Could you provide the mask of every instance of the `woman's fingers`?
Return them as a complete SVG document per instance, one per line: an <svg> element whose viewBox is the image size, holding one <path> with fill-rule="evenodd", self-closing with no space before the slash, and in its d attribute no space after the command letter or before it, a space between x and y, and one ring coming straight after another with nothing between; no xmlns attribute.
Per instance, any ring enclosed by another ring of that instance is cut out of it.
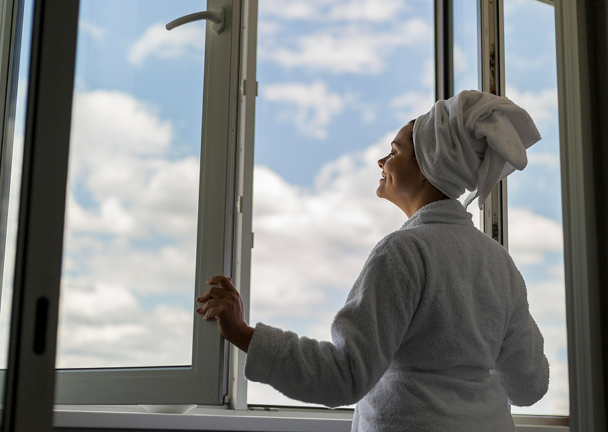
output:
<svg viewBox="0 0 608 432"><path fill-rule="evenodd" d="M207 310L203 318L205 320L211 320L209 319L217 318L223 311L223 307L215 307L208 310Z"/></svg>
<svg viewBox="0 0 608 432"><path fill-rule="evenodd" d="M237 292L231 282L231 278L229 278L222 276L214 276L206 283L212 286L208 291L201 296L196 299L197 302L202 303L207 301L212 298L224 298L230 295L229 292L235 293Z"/></svg>
<svg viewBox="0 0 608 432"><path fill-rule="evenodd" d="M247 352L250 341L254 330L248 326L244 318L244 309L242 300L238 292L232 284L231 279L223 276L214 276L207 283L211 286L208 291L196 299L198 303L206 303L200 307L196 308L196 313L202 315L204 320L209 320L216 319L220 334L226 339L231 342L244 351Z"/></svg>
<svg viewBox="0 0 608 432"><path fill-rule="evenodd" d="M220 287L214 286L216 287L211 287L207 292L197 299L197 301L202 303L214 298L216 299L220 298L224 298L230 295L229 292Z"/></svg>
<svg viewBox="0 0 608 432"><path fill-rule="evenodd" d="M212 276L207 283L210 285L218 285L224 289L230 291L236 291L236 290L232 284L231 279L224 276L219 275L217 276Z"/></svg>
<svg viewBox="0 0 608 432"><path fill-rule="evenodd" d="M208 301L207 301L203 307L196 309L196 313L202 314L206 313L210 308L215 307L219 307L226 303L224 300L220 299L212 299Z"/></svg>
<svg viewBox="0 0 608 432"><path fill-rule="evenodd" d="M207 301L205 305L201 308L196 309L196 313L203 315L205 320L211 319L216 317L222 312L226 310L227 304L226 300L220 299L212 299Z"/></svg>

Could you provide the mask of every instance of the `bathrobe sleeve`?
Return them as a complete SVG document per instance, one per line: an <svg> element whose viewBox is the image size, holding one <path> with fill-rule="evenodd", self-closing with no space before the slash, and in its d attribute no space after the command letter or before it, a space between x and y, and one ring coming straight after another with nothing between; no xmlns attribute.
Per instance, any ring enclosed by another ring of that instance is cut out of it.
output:
<svg viewBox="0 0 608 432"><path fill-rule="evenodd" d="M269 384L287 396L301 401L335 407L356 403L377 383L387 369L406 332L420 297L419 285L414 284L407 264L404 265L403 256L394 256L390 249L379 244L372 252L347 298L345 305L337 314L332 325L332 342L315 340L259 323L256 327L248 352L244 374L250 380Z"/></svg>
<svg viewBox="0 0 608 432"><path fill-rule="evenodd" d="M507 394L510 404L518 406L528 406L532 405L542 398L548 390L549 380L549 364L544 352L544 339L538 327L530 313L527 298L527 292L524 280L520 273L509 258L513 285L511 314L507 329L496 364L496 372Z"/></svg>

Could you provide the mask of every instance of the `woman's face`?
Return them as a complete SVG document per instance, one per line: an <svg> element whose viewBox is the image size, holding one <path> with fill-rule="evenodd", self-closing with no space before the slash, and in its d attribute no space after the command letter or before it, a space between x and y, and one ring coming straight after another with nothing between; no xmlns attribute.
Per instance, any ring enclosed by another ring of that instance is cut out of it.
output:
<svg viewBox="0 0 608 432"><path fill-rule="evenodd" d="M377 191L377 195L394 203L409 215L407 210L411 207L411 203L416 199L423 185L424 177L414 156L412 137L413 122L410 122L398 132L391 144L390 153L382 159L378 160L378 164L382 171Z"/></svg>

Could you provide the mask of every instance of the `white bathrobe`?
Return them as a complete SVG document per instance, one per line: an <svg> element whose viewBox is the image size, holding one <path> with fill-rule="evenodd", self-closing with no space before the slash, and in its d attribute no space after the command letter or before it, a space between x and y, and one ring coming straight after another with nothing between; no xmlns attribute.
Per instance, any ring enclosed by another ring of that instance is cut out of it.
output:
<svg viewBox="0 0 608 432"><path fill-rule="evenodd" d="M352 431L369 432L381 431L488 432L516 431L506 402L520 406L530 405L541 399L548 389L549 366L543 351L543 338L529 311L524 280L504 247L474 227L471 215L455 198L432 203L422 208L397 231L390 234L376 245L332 325L332 342L314 340L258 323L249 348L245 370L247 379L269 384L289 397L302 401L334 407L356 403Z"/></svg>

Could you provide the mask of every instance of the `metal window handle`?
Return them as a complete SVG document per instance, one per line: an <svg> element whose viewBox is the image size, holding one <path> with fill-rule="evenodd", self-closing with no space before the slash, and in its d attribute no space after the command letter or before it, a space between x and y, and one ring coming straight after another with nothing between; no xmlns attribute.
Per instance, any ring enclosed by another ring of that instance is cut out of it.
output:
<svg viewBox="0 0 608 432"><path fill-rule="evenodd" d="M222 8L217 11L204 11L191 14L183 16L172 21L166 24L166 29L171 30L181 25L200 20L207 20L212 22L212 30L219 34L224 30L225 26L225 8Z"/></svg>

